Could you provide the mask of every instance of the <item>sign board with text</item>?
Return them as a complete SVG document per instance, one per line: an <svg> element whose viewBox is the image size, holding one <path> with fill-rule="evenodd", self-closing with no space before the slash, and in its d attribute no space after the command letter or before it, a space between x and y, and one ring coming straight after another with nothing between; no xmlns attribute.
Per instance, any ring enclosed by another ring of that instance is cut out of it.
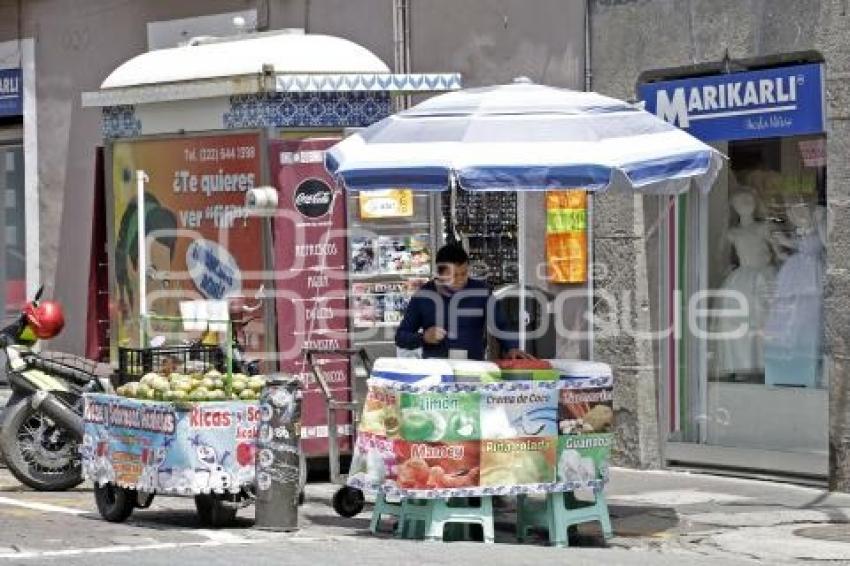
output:
<svg viewBox="0 0 850 566"><path fill-rule="evenodd" d="M646 110L692 134L703 141L736 140L812 134L825 132L825 116L823 86L823 65L815 63L649 83L639 85L639 97L646 102Z"/></svg>
<svg viewBox="0 0 850 566"><path fill-rule="evenodd" d="M274 247L278 345L280 369L301 378L306 385L303 398L302 421L302 446L308 456L326 455L328 450L325 402L305 360L304 349L336 349L348 347L347 248L345 198L325 169L323 163L324 151L339 140L323 138L298 140L274 140L270 142L269 151L273 182L279 192L278 214L274 221ZM320 355L319 360L335 396L340 400L350 400L350 362L345 358L323 359ZM349 422L340 415L341 430L348 430ZM340 444L343 451L351 448L347 439Z"/></svg>
<svg viewBox="0 0 850 566"><path fill-rule="evenodd" d="M259 133L240 133L165 139L141 139L116 141L111 145L112 229L109 238L114 269L111 284L111 303L118 320L114 345L137 345L139 338L139 276L146 277L147 310L161 317L180 317L180 302L195 300L220 300L236 295L252 296L263 282L264 264L262 222L245 214L245 192L261 184L261 143ZM141 169L147 176L144 200L145 228L148 238L145 268L138 264L138 232L137 173ZM242 339L248 353L265 350L265 333L262 318L247 324ZM155 330L178 333L184 329L176 327Z"/></svg>

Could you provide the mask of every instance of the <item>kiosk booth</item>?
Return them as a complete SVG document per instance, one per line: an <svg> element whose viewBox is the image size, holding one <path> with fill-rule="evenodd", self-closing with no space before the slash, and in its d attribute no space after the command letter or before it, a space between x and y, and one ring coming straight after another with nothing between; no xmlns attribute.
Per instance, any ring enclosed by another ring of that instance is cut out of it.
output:
<svg viewBox="0 0 850 566"><path fill-rule="evenodd" d="M343 38L283 31L190 41L190 45L146 52L115 68L96 92L83 93L83 106L102 108L104 148L103 177L109 273L108 284L109 351L113 363L119 346L140 346L139 316L140 286L144 289L146 309L159 316L179 316L182 300L235 298L259 307L252 320L245 320L237 336L248 357L260 358L263 371L283 370L309 379L302 353L305 348L349 347L349 247L362 241L347 238L347 201L323 167L323 151L342 137L346 129L365 127L392 113L392 95L459 89L459 74L392 74L386 64L368 50ZM303 448L308 457L327 454L327 428L323 403L310 382L303 401ZM278 190L278 208L271 222L249 216L244 206L247 190L269 184ZM341 401L349 398L352 382L348 364L325 368ZM144 191L143 208L148 245L143 269L138 259L137 196L141 181ZM395 222L415 221L427 241L435 215L426 204L420 213L399 215ZM430 261L424 266L394 264L392 269L421 277L430 275ZM386 215L385 205L366 202L366 217Z"/></svg>

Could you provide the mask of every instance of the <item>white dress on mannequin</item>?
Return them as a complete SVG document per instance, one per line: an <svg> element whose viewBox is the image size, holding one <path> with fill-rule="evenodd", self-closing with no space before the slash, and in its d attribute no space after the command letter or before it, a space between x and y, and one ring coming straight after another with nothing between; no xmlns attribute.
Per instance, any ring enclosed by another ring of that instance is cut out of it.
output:
<svg viewBox="0 0 850 566"><path fill-rule="evenodd" d="M778 273L776 297L765 330L766 384L816 387L820 372L819 363L822 355L824 262L824 247L821 234L808 221L798 224L798 234L789 242L795 251L781 266Z"/></svg>
<svg viewBox="0 0 850 566"><path fill-rule="evenodd" d="M718 370L721 375L763 372L764 367L763 344L763 332L769 306L769 299L776 275L772 262L769 226L762 222L751 222L730 229L727 236L733 247L739 260L739 265L728 274L720 289L726 292L718 301L718 309L725 311L723 316L717 317L713 331L719 333ZM737 317L730 314L741 310L744 301L747 312ZM739 294L737 300L731 293ZM741 337L742 328L746 330Z"/></svg>

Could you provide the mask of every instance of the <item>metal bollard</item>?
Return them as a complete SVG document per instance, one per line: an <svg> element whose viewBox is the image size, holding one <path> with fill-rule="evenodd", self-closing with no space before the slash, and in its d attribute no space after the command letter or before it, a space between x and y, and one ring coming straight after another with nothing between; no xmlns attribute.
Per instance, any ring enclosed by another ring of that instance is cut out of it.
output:
<svg viewBox="0 0 850 566"><path fill-rule="evenodd" d="M260 395L259 405L261 417L258 434L256 466L256 480L257 490L255 527L260 529L282 531L293 531L298 529L298 503L300 487L300 447L299 443L302 393L302 386L300 381L287 374L270 375Z"/></svg>

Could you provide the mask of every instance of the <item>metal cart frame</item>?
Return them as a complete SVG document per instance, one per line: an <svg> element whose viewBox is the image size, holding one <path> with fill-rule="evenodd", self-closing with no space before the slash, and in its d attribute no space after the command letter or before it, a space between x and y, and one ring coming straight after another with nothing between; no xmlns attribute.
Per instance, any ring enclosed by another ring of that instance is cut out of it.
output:
<svg viewBox="0 0 850 566"><path fill-rule="evenodd" d="M323 356L344 357L349 359L358 358L366 371L367 376L371 374L372 362L364 347L355 349L306 349L304 353L311 372L319 386L323 398L326 404L328 431L330 481L341 486L333 498L333 507L340 516L353 517L361 512L365 504L365 499L362 491L346 485L347 474L340 473L340 462L339 433L337 424L339 411L351 413L352 438L356 439L362 401L355 398L355 387L351 387L352 401L340 401L334 398L327 379L316 358Z"/></svg>

